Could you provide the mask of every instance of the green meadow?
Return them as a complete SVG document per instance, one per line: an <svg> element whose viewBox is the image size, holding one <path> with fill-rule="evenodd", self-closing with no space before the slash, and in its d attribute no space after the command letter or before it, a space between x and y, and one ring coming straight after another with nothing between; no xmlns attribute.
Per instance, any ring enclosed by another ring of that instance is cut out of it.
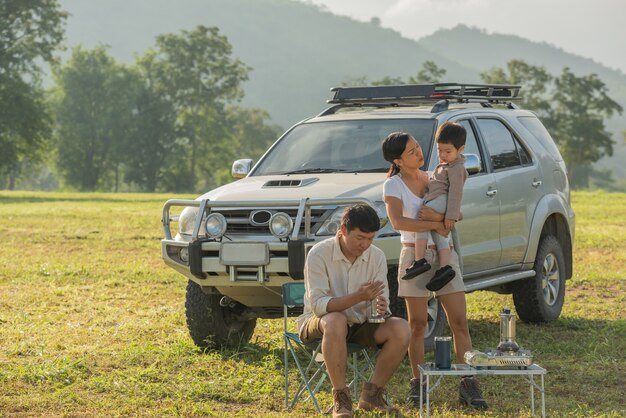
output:
<svg viewBox="0 0 626 418"><path fill-rule="evenodd" d="M186 280L162 263L160 251L162 205L171 195L141 194L87 194L2 191L0 201L0 416L34 417L167 416L306 417L316 415L311 403L299 404L292 412L284 408L282 320L259 320L251 342L236 348L203 352L193 345L185 324L184 304ZM535 361L546 369L546 405L548 417L626 417L626 194L597 192L575 192L572 200L577 215L573 278L567 282L565 306L559 320L539 326L517 322L517 339L521 346L532 350ZM456 379L446 378L432 396L433 416L530 417L529 384L516 377L482 376L481 387L491 409L477 413L458 404ZM499 309L513 304L511 296L479 291L468 295L470 329L476 349L497 345L499 334ZM417 416L417 411L404 405L410 372L406 360L389 384L390 397L405 416ZM331 402L326 390L320 397L325 404Z"/></svg>

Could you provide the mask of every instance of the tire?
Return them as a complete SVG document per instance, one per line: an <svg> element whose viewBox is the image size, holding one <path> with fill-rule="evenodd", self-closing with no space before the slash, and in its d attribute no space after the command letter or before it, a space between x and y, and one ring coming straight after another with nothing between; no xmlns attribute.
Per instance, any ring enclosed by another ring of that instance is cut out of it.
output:
<svg viewBox="0 0 626 418"><path fill-rule="evenodd" d="M566 274L565 263L562 248L556 237L549 235L542 238L538 249L534 267L537 276L522 280L515 284L513 298L517 313L522 321L532 323L550 322L558 318L561 312L564 301L565 291L565 278Z"/></svg>
<svg viewBox="0 0 626 418"><path fill-rule="evenodd" d="M428 302L428 327L424 338L425 352L434 351L434 340L435 336L442 336L446 320L444 312L437 298L431 297ZM397 296L398 288L398 277L397 279L398 266L388 266L388 273L387 277L390 293L390 308L393 316L400 317L408 320L405 302L403 298Z"/></svg>
<svg viewBox="0 0 626 418"><path fill-rule="evenodd" d="M189 279L186 291L186 320L190 335L195 344L201 348L211 348L234 347L238 346L249 341L256 325L256 319L244 320L231 308L220 306L221 294L205 294L199 285Z"/></svg>

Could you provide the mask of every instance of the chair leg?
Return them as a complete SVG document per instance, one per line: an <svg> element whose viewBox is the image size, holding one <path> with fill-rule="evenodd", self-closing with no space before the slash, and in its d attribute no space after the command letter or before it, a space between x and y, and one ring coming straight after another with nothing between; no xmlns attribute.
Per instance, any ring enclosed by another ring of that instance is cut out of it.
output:
<svg viewBox="0 0 626 418"><path fill-rule="evenodd" d="M301 381L290 404L289 401L289 395L287 390L288 386L288 370L285 371L286 385L286 398L287 408L291 409L304 393L308 392L309 396L315 407L318 413L322 413L314 394L319 390L326 376L326 375L321 367L315 364L315 356L319 350L320 346L314 351L312 355L306 354L310 361L304 370L295 349L290 340L286 339L286 343L289 351L293 358L301 377ZM319 373L322 373L314 389L311 388L311 383L318 379ZM308 375L313 366L318 367L309 379Z"/></svg>

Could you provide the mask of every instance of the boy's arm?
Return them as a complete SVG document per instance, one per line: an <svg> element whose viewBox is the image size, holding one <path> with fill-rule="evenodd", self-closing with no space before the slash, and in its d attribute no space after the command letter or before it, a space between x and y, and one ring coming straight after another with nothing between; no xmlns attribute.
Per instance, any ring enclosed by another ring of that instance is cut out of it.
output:
<svg viewBox="0 0 626 418"><path fill-rule="evenodd" d="M467 172L463 164L459 164L449 168L448 173L449 187L448 191L446 215L445 216L446 220L458 221L460 217L460 209L463 192L463 188L465 180L467 177Z"/></svg>

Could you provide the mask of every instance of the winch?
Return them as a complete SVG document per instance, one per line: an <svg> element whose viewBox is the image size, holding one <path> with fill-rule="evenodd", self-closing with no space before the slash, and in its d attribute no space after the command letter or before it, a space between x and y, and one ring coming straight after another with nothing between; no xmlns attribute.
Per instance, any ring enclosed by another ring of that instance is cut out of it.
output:
<svg viewBox="0 0 626 418"><path fill-rule="evenodd" d="M487 368L496 367L501 368L516 367L525 368L532 364L532 355L530 351L520 348L516 341L515 319L515 315L511 313L511 310L505 307L500 314L500 341L497 348L489 348L484 352L476 350L467 351L464 356L465 363L478 368Z"/></svg>

